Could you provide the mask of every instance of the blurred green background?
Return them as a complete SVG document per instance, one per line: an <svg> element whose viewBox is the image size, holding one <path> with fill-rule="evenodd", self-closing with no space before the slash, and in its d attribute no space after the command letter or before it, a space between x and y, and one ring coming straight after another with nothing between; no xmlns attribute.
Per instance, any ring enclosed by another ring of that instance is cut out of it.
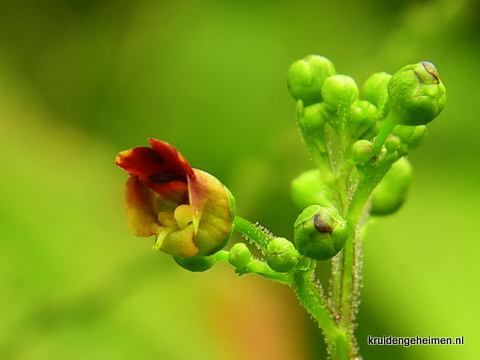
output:
<svg viewBox="0 0 480 360"><path fill-rule="evenodd" d="M357 334L364 359L475 359L480 351L478 326L480 302L478 254L480 250L479 142L480 124L480 2L472 0L390 1L385 0L273 1L198 1L56 0L15 2L0 0L0 359L67 359L292 360L325 358L322 335L298 304L292 289L252 275L238 277L227 264L219 264L206 273L194 274L181 269L165 254L150 251L153 239L135 238L127 230L122 196L127 175L112 163L117 152L147 143L148 136L171 142L196 167L217 175L236 196L239 215L262 224L279 236L292 237L292 225L298 213L288 198L289 182L300 172L312 167L294 120L294 103L286 88L286 72L291 63L313 52L327 56L335 63L338 72L353 76L360 85L374 71L394 72L406 64L427 59L435 63L448 90L447 108L430 126L427 142L409 155L416 175L408 201L397 215L377 221L364 241L364 278ZM465 337L465 346L367 346L367 335Z"/></svg>

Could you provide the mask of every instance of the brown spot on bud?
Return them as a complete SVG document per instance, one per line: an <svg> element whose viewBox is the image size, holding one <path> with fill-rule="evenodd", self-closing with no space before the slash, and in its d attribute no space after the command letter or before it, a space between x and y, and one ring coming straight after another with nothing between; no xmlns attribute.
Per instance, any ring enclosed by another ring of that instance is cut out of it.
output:
<svg viewBox="0 0 480 360"><path fill-rule="evenodd" d="M314 225L317 230L321 233L329 233L331 234L333 230L332 226L331 226L325 222L323 220L319 214L318 214L314 216Z"/></svg>
<svg viewBox="0 0 480 360"><path fill-rule="evenodd" d="M436 68L433 63L432 63L428 61L422 61L421 63L427 72L432 75L435 80L436 84L439 84L440 82L440 81L437 69Z"/></svg>

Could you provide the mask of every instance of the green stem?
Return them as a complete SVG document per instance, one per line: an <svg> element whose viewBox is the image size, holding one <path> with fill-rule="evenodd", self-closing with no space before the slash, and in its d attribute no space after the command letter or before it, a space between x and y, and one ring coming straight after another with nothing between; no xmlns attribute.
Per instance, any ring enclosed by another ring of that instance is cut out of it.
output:
<svg viewBox="0 0 480 360"><path fill-rule="evenodd" d="M353 344L355 341L353 333L353 322L357 308L358 289L359 271L359 258L358 260L360 241L360 228L359 223L366 203L372 192L389 169L394 162L398 160L398 154L392 153L379 160L377 164L368 169L370 174L361 180L351 201L346 216L349 227L349 232L347 240L343 250L343 262L342 267L341 286L337 282L335 285L341 289L340 312L340 321L342 328L346 331L349 342Z"/></svg>
<svg viewBox="0 0 480 360"><path fill-rule="evenodd" d="M264 262L260 260L256 259L251 259L249 263L245 267L240 270L236 270L241 275L248 273L255 273L271 280L285 284L290 285L294 282L292 273L279 273L273 270Z"/></svg>
<svg viewBox="0 0 480 360"><path fill-rule="evenodd" d="M326 301L313 281L311 277L313 269L306 271L296 270L294 277L294 289L303 307L312 315L319 325L325 337L327 345L327 349L333 360L346 360L350 359L353 352L352 344L347 341L346 333L340 329L335 322L328 308Z"/></svg>
<svg viewBox="0 0 480 360"><path fill-rule="evenodd" d="M379 154L385 142L385 141L390 134L393 129L397 124L397 121L395 116L393 112L391 110L388 116L382 125L374 141L373 146L374 150L374 154L377 155Z"/></svg>
<svg viewBox="0 0 480 360"><path fill-rule="evenodd" d="M266 249L271 240L275 237L268 232L268 231L253 224L247 220L240 217L236 216L234 222L234 229L247 237L256 243L261 249Z"/></svg>

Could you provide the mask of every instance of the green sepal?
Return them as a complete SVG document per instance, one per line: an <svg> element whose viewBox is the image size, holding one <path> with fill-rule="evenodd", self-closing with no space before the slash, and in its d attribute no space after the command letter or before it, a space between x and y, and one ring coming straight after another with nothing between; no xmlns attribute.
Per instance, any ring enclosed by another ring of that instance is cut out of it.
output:
<svg viewBox="0 0 480 360"><path fill-rule="evenodd" d="M404 202L412 181L412 167L409 161L406 157L401 157L398 161L394 163L372 193L371 207L370 214L377 216L385 216L395 213L401 206Z"/></svg>
<svg viewBox="0 0 480 360"><path fill-rule="evenodd" d="M299 256L300 256L298 252L290 241L284 238L274 238L269 244L266 250L265 254L265 258L269 267L273 270L278 272L283 273L287 272L293 269L297 265Z"/></svg>
<svg viewBox="0 0 480 360"><path fill-rule="evenodd" d="M317 205L312 205L304 209L304 210L298 217L294 225L294 240L299 253L315 260L328 260L337 254L344 247L348 234L348 227L347 223L334 207L324 207Z"/></svg>
<svg viewBox="0 0 480 360"><path fill-rule="evenodd" d="M226 260L224 251L220 251L210 256L207 256L179 257L173 256L174 259L177 263L179 265L185 269L194 272L203 272L210 269L217 262L221 260Z"/></svg>

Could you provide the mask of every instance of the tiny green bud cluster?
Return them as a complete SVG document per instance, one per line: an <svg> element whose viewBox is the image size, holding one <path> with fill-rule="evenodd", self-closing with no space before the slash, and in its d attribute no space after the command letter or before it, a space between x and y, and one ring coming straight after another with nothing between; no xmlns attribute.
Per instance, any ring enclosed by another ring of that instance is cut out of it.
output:
<svg viewBox="0 0 480 360"><path fill-rule="evenodd" d="M406 175L401 179L398 168L409 160L402 160L388 173L390 166L423 143L427 134L426 124L439 115L445 106L446 91L435 67L431 62L425 61L403 67L393 75L383 72L375 73L366 80L362 88L364 99L360 99L359 88L352 77L335 73L334 65L326 58L316 55L311 55L293 64L288 73L288 83L291 94L297 101L297 115L302 134L319 171L305 172L292 182L291 193L294 202L300 209L313 204L339 209L345 215L351 200L365 185L370 193L378 186L373 199L372 213L381 214L393 213L402 203L411 180ZM395 193L389 205L379 205L378 198L386 199L386 190ZM386 185L395 173L398 186ZM387 178L382 184L378 184L388 171ZM296 242L301 254L306 254Z"/></svg>

